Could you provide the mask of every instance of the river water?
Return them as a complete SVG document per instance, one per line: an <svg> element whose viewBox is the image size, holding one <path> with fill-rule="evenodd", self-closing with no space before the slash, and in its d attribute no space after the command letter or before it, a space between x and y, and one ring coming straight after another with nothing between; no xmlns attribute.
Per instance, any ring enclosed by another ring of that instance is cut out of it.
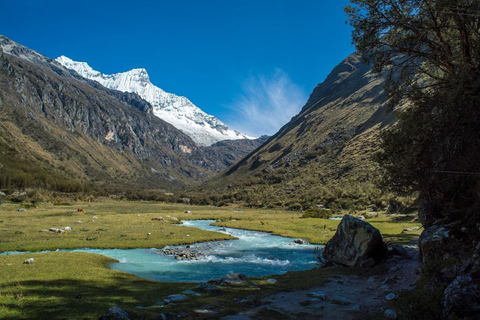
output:
<svg viewBox="0 0 480 320"><path fill-rule="evenodd" d="M295 239L272 235L268 233L220 227L210 225L215 220L195 220L191 221L184 221L183 225L211 231L227 233L239 239L192 244L187 250L186 246L168 247L177 250L183 250L200 253L198 260L178 260L172 255L161 254L162 250L156 249L79 249L67 251L79 251L99 254L113 258L120 262L110 264L111 269L133 274L145 278L159 281L172 282L201 282L220 278L231 272L241 273L250 276L263 276L275 274L280 274L290 271L306 270L314 267L318 264L313 250L319 245L297 245L292 241Z"/></svg>

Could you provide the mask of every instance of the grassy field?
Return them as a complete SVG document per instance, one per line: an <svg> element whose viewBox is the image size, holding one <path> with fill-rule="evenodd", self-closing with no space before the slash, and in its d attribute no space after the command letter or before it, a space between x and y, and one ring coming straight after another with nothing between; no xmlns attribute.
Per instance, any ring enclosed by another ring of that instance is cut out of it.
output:
<svg viewBox="0 0 480 320"><path fill-rule="evenodd" d="M32 251L62 248L107 248L162 247L166 245L183 244L229 238L224 234L184 227L180 228L174 224L183 219L215 219L224 226L264 231L286 236L309 239L313 243L324 243L334 234L338 221L319 219L302 219L301 214L287 211L171 205L163 203L139 202L106 201L99 202L58 205L46 204L20 211L22 206L18 204L3 204L0 208L0 252L16 250ZM25 259L30 258L32 254L6 255L0 256L0 319L96 319L111 306L118 305L128 310L133 319L157 319L159 312L179 312L181 307L191 309L213 305L224 314L239 312L244 305L232 304L233 299L248 297L253 301L278 290L292 290L322 284L325 270L312 270L301 272L292 272L276 277L278 281L274 286L263 279L252 279L244 286L228 288L219 296L205 295L193 298L180 306L170 306L160 309L135 309L134 306L150 306L169 295L193 288L195 284L165 283L150 281L109 269L108 265L112 259L97 255L84 253L51 252L34 254L35 264L22 264ZM400 243L412 240L420 231L403 232L405 228L420 227L412 218L382 215L369 221L383 232L387 238ZM73 230L60 234L49 231L39 232L53 228L64 228L69 225ZM162 217L165 221L151 220ZM85 212L76 211L80 206Z"/></svg>

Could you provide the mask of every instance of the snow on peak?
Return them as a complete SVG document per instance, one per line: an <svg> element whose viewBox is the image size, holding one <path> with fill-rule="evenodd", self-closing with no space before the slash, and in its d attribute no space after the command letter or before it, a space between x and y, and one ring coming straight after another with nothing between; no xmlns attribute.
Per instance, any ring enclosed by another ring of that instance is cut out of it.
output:
<svg viewBox="0 0 480 320"><path fill-rule="evenodd" d="M160 88L151 83L147 71L143 68L133 69L129 71L115 74L104 74L91 68L87 63L74 61L69 58L64 56L60 56L55 60L65 67L73 70L84 77L98 82L108 88L126 92L131 92L136 93L153 105L153 113L158 117L174 126L188 135L199 145L211 145L222 140L252 139L254 138L246 135L230 129L222 122L214 116L207 114L185 97L166 92Z"/></svg>

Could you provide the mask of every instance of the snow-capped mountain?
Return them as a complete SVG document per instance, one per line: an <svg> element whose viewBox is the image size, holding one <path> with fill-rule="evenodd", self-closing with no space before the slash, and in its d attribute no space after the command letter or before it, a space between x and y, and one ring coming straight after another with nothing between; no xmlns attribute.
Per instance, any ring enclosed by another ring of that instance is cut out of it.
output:
<svg viewBox="0 0 480 320"><path fill-rule="evenodd" d="M88 79L95 80L107 88L127 92L131 92L136 93L144 99L152 104L154 114L163 120L171 124L188 135L199 145L203 145L208 146L219 141L225 140L248 139L254 139L254 138L230 129L225 124L215 117L206 113L194 105L190 100L185 97L166 92L160 88L151 83L147 71L142 68L114 74L104 74L91 68L86 62L76 62L65 56L60 56L55 60L67 68L72 69L82 76Z"/></svg>

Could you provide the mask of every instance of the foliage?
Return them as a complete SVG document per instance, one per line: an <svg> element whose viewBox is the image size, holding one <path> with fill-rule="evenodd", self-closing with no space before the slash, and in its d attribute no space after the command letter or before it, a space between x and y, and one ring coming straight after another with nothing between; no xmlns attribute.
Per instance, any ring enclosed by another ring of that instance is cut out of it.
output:
<svg viewBox="0 0 480 320"><path fill-rule="evenodd" d="M302 218L319 218L328 219L332 214L331 210L329 210L312 207L304 211Z"/></svg>
<svg viewBox="0 0 480 320"><path fill-rule="evenodd" d="M398 125L383 132L382 152L378 155L378 161L386 171L384 184L393 190L405 194L418 191L420 200L424 204L426 215L422 217L427 226L440 219L466 219L465 224L474 227L479 215L471 214L477 210L480 202L479 183L480 164L476 160L480 154L479 136L480 132L480 115L477 109L480 101L480 0L437 1L433 0L351 0L353 5L346 8L350 23L354 27L353 40L366 59L373 62L376 71L389 70L390 76L386 86L395 104L402 98L408 97L407 107L400 111Z"/></svg>

